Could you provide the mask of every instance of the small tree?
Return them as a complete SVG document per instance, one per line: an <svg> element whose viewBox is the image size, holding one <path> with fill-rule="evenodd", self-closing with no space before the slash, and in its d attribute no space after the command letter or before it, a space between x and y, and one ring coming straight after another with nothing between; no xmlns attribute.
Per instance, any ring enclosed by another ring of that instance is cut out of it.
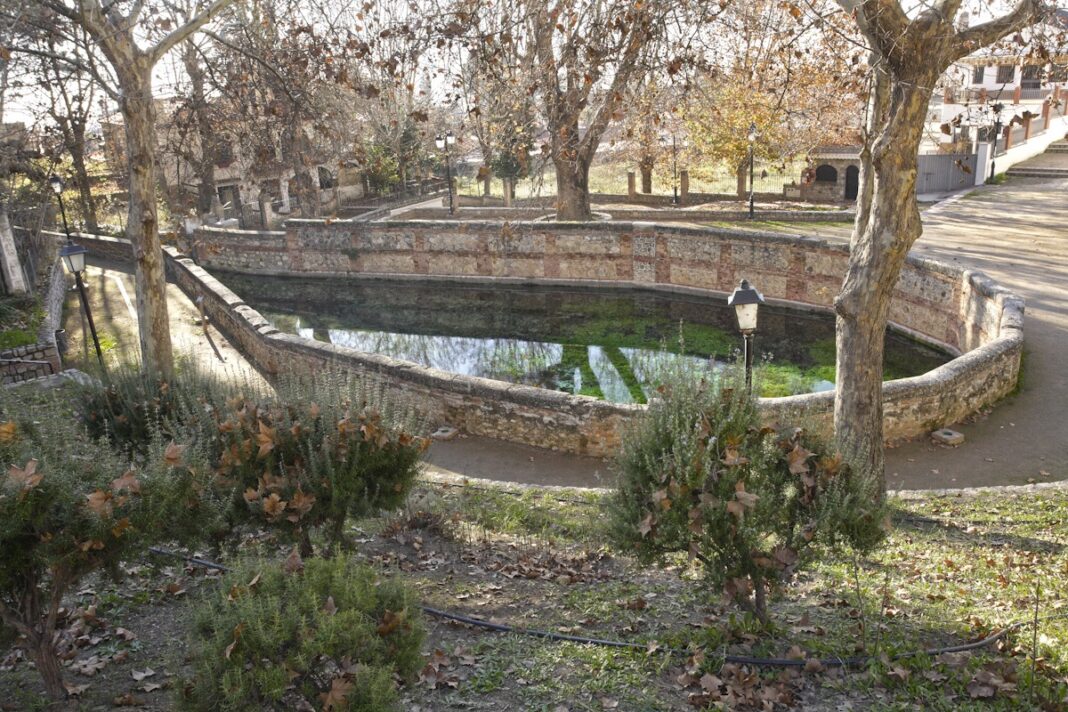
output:
<svg viewBox="0 0 1068 712"><path fill-rule="evenodd" d="M762 429L753 400L730 377L718 376L708 382L693 376L673 375L625 441L617 460L622 479L611 505L614 539L646 561L656 560L672 552L686 552L702 565L706 579L766 624L768 593L783 583L818 550L816 545L832 546L843 542L863 550L872 547L881 539L884 511L878 499L869 497L864 483L856 480L841 459L823 450L819 441L801 429Z"/></svg>
<svg viewBox="0 0 1068 712"><path fill-rule="evenodd" d="M172 455L167 462L157 450L149 466L131 470L108 446L89 439L57 408L45 413L36 405L33 418L12 416L28 409L0 402L0 458L7 469L0 487L0 576L0 617L4 626L17 634L34 662L50 697L60 700L67 695L55 644L62 598L87 574L101 569L115 570L119 562L142 551L152 542L182 534L195 536L210 527L212 511L198 493L205 485L196 472L185 467ZM196 521L196 525L182 532L170 526Z"/></svg>

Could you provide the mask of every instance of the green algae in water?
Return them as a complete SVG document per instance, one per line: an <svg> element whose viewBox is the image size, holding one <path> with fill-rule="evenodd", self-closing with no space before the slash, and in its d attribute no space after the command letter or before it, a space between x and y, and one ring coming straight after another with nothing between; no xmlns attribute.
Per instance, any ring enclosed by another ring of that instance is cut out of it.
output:
<svg viewBox="0 0 1068 712"><path fill-rule="evenodd" d="M724 299L641 290L473 284L464 282L361 279L338 280L225 275L224 282L283 331L453 372L555 389L618 402L646 403L665 368L717 369L737 358L741 344L733 309L726 306ZM784 396L832 387L835 373L834 317L828 314L766 306L761 309L757 346L756 380L764 397ZM898 378L921 374L947 361L950 356L893 331L887 333L884 378Z"/></svg>

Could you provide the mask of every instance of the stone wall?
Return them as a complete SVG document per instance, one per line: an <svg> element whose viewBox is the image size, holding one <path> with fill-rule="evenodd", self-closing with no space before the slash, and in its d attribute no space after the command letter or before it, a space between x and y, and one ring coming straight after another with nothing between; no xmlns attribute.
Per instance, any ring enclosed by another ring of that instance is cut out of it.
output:
<svg viewBox="0 0 1068 712"><path fill-rule="evenodd" d="M57 259L50 269L47 285L42 294L44 317L38 331L36 343L20 347L0 351L0 384L8 384L33 379L62 371L62 363L54 331L62 327L62 312L67 284L66 276L61 260Z"/></svg>
<svg viewBox="0 0 1068 712"><path fill-rule="evenodd" d="M743 222L749 219L748 210L679 210L619 209L611 207L603 211L617 221L683 222L696 223L724 221ZM753 215L755 220L770 220L786 222L854 222L855 210L756 210ZM489 208L465 207L458 210L457 219L473 220L519 221L550 217L554 214L551 210L532 208ZM449 220L448 208L417 208L398 215L396 220Z"/></svg>
<svg viewBox="0 0 1068 712"><path fill-rule="evenodd" d="M249 234L209 228L198 231L206 267L260 274L348 275L596 285L628 285L636 288L726 294L747 277L772 301L827 309L838 290L848 255L846 246L817 239L719 229L714 230L639 223L592 223L588 224L411 222L359 224L316 220L290 220L285 232ZM456 425L467 432L590 455L607 455L617 446L625 425L643 406L622 405L542 389L453 374L282 333L202 268L168 247L167 261L179 285L191 296L204 296L209 317L268 375L291 369L342 367L377 375L396 397L409 399L436 423ZM910 257L897 288L890 317L898 327L922 339L963 355L927 374L884 384L886 435L891 440L917 435L960 419L998 399L1015 388L1022 348L1022 302L981 274ZM829 428L833 392L759 400L768 422L789 422L802 415Z"/></svg>

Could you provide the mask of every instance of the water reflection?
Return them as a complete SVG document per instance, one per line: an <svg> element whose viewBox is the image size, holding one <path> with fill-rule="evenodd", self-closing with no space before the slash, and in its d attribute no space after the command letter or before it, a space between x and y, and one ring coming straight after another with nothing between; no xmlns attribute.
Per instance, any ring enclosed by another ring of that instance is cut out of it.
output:
<svg viewBox="0 0 1068 712"><path fill-rule="evenodd" d="M719 368L732 358L739 344L732 311L719 299L639 291L522 286L491 287L461 283L360 280L334 281L228 275L224 281L282 330L371 353L376 353L447 371L557 389L625 403L647 401L665 368ZM763 395L789 395L827 387L834 377L834 320L830 315L770 307L762 308L758 348L763 357L758 375ZM925 372L947 360L947 356L891 331L886 340L887 377L902 377Z"/></svg>

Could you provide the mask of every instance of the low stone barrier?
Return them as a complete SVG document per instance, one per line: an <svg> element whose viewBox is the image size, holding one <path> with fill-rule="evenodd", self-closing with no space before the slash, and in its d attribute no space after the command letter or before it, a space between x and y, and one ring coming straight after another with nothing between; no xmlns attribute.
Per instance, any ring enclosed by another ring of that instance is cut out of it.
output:
<svg viewBox="0 0 1068 712"><path fill-rule="evenodd" d="M645 223L548 223L430 222L352 223L291 219L283 232L255 232L202 228L196 233L205 267L265 275L352 276L614 286L725 295L744 277L762 289L769 301L828 310L841 282L848 256L847 246L818 239L720 229L703 229ZM167 248L167 264L178 284L192 297L202 296L210 318L268 375L290 370L341 367L376 375L394 396L409 400L436 422L452 424L470 433L589 455L608 455L618 445L626 423L644 406L618 404L538 388L449 373L279 332L217 279L172 248ZM1022 349L1023 302L982 274L910 256L896 290L890 318L899 329L960 356L927 374L884 383L885 434L891 440L917 435L959 420L1005 395L1015 387ZM802 416L818 427L830 427L834 392L759 400L768 422L790 422Z"/></svg>
<svg viewBox="0 0 1068 712"><path fill-rule="evenodd" d="M62 311L67 284L67 279L61 260L56 259L50 269L48 280L43 296L43 304L44 318L38 330L36 343L0 351L0 383L5 385L33 379L57 373L63 369L55 332L62 326Z"/></svg>
<svg viewBox="0 0 1068 712"><path fill-rule="evenodd" d="M615 221L633 222L638 221L704 223L726 221L743 223L749 219L748 210L709 210L683 209L677 210L623 209L608 207L603 211ZM461 220L484 220L515 221L534 220L540 218L552 218L556 212L551 208L521 207L510 208L498 207L461 207L456 217ZM855 210L756 210L753 219L759 221L769 220L794 223L827 222L852 223L855 219ZM397 221L412 220L450 220L448 208L413 208L397 216Z"/></svg>

